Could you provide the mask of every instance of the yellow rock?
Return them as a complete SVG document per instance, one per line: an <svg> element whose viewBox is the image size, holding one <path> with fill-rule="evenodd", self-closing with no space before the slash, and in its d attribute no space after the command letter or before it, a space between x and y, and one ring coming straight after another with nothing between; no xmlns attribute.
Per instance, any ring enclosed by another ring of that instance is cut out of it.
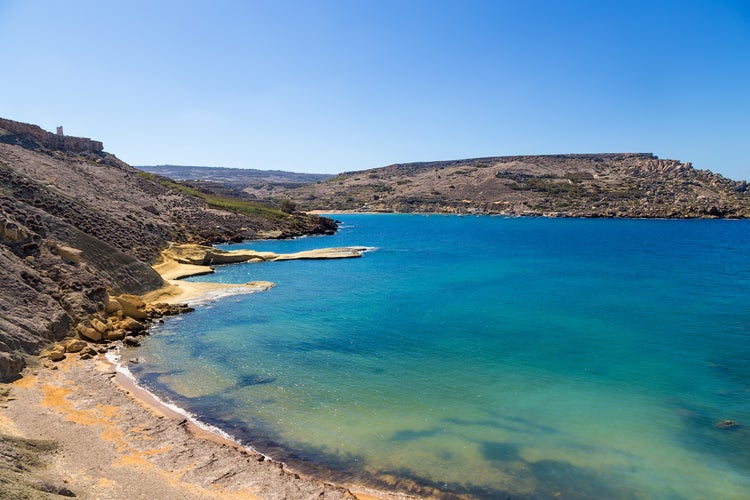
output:
<svg viewBox="0 0 750 500"><path fill-rule="evenodd" d="M109 299L112 301L117 301L120 305L124 316L130 317L139 320L146 319L148 316L144 308L146 304L141 298L133 295L124 294L117 297Z"/></svg>
<svg viewBox="0 0 750 500"><path fill-rule="evenodd" d="M107 302L105 305L105 312L108 314L113 314L117 312L122 310L122 306L120 304L116 299L109 297L108 296Z"/></svg>
<svg viewBox="0 0 750 500"><path fill-rule="evenodd" d="M78 339L71 339L65 343L65 351L69 353L74 353L80 351L88 345L85 341Z"/></svg>
<svg viewBox="0 0 750 500"><path fill-rule="evenodd" d="M79 323L76 329L79 335L82 339L89 340L97 342L102 339L102 335L96 330L88 326L83 323Z"/></svg>
<svg viewBox="0 0 750 500"><path fill-rule="evenodd" d="M91 325L95 330L101 334L104 334L109 330L109 326L98 319L94 317L91 321Z"/></svg>
<svg viewBox="0 0 750 500"><path fill-rule="evenodd" d="M125 331L121 330L110 330L105 334L104 338L109 341L120 340L122 340L125 336Z"/></svg>
<svg viewBox="0 0 750 500"><path fill-rule="evenodd" d="M63 258L73 263L78 264L81 262L82 250L67 246L61 244L55 241L49 240L47 242L49 247L55 252Z"/></svg>
<svg viewBox="0 0 750 500"><path fill-rule="evenodd" d="M46 357L52 361L59 361L65 358L65 346L58 344L56 344L45 350L42 354L43 357Z"/></svg>
<svg viewBox="0 0 750 500"><path fill-rule="evenodd" d="M144 331L147 327L142 323L129 316L119 323L118 327L123 330L134 332Z"/></svg>

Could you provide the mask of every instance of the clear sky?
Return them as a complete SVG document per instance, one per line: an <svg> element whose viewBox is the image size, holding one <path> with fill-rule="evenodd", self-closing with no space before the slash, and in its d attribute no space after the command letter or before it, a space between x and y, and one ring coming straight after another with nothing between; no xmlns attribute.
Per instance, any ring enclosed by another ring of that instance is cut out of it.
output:
<svg viewBox="0 0 750 500"><path fill-rule="evenodd" d="M750 179L750 0L611 1L607 0L503 0L481 1L400 0L220 1L0 0L0 117L35 123L50 131L63 124L66 133L103 140L106 149L132 165L183 164L334 173L399 163L501 155L605 152L651 152L663 158L677 159L738 179Z"/></svg>

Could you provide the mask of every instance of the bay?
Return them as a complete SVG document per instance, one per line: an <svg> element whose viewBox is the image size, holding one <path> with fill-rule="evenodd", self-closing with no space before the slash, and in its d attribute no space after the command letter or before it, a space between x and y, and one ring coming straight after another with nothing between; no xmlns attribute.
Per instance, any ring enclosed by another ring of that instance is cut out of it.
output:
<svg viewBox="0 0 750 500"><path fill-rule="evenodd" d="M283 252L351 245L373 248L360 259L240 264L218 267L215 274L190 279L233 283L267 279L278 285L265 293L222 298L159 326L135 354L142 360L131 369L142 385L253 447L295 467L339 480L388 487L400 482L418 492L439 491L488 498L750 498L750 225L749 221L562 219L357 214L336 216L343 224L336 236L245 243L231 247ZM727 419L739 426L723 430L715 425Z"/></svg>

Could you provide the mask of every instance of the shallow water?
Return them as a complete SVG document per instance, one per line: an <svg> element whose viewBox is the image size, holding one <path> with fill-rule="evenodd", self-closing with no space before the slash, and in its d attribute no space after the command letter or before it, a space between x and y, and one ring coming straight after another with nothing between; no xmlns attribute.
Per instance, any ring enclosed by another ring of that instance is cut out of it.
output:
<svg viewBox="0 0 750 500"><path fill-rule="evenodd" d="M232 246L284 252L333 246L359 245L377 248L360 259L242 264L219 267L216 274L192 279L236 283L258 280L275 281L278 286L266 292L220 299L160 326L136 354L142 361L131 369L144 385L255 448L304 469L322 465L348 479L388 485L407 477L403 485L421 485L488 499L508 494L519 498L750 498L750 222L740 221L587 220L385 215L340 215L343 226L336 236L261 242ZM718 430L713 425L727 418L743 424L736 430Z"/></svg>

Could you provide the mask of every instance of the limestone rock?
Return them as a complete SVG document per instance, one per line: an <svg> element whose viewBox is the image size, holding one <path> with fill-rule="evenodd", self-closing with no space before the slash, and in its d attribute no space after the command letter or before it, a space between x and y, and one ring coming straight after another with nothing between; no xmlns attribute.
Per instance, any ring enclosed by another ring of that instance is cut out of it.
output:
<svg viewBox="0 0 750 500"><path fill-rule="evenodd" d="M108 297L105 304L105 313L109 314L113 314L118 311L122 311L122 307L118 300Z"/></svg>
<svg viewBox="0 0 750 500"><path fill-rule="evenodd" d="M148 315L144 308L145 308L146 304L141 298L134 295L124 294L112 299L117 301L120 305L125 316L139 320L147 319Z"/></svg>
<svg viewBox="0 0 750 500"><path fill-rule="evenodd" d="M98 332L103 335L110 329L109 325L106 324L94 317L91 321L91 326Z"/></svg>
<svg viewBox="0 0 750 500"><path fill-rule="evenodd" d="M74 353L79 352L84 349L88 345L85 341L78 339L72 339L65 343L65 351L69 353Z"/></svg>
<svg viewBox="0 0 750 500"><path fill-rule="evenodd" d="M102 339L102 335L96 330L88 326L83 323L79 323L76 330L81 338L87 340L97 342Z"/></svg>
<svg viewBox="0 0 750 500"><path fill-rule="evenodd" d="M80 353L80 358L83 359L90 359L94 357L98 354L97 351L89 346L88 346L81 350Z"/></svg>
<svg viewBox="0 0 750 500"><path fill-rule="evenodd" d="M55 252L66 260L75 264L80 264L81 260L82 250L63 245L56 242L50 241L48 243Z"/></svg>
<svg viewBox="0 0 750 500"><path fill-rule="evenodd" d="M53 361L60 361L65 359L65 347L62 345L56 344L46 351L46 357Z"/></svg>
<svg viewBox="0 0 750 500"><path fill-rule="evenodd" d="M120 329L130 332L141 332L145 330L146 326L142 323L136 320L131 317L127 317L121 321L118 325Z"/></svg>
<svg viewBox="0 0 750 500"><path fill-rule="evenodd" d="M14 376L22 371L26 365L24 357L19 352L8 352L0 351L0 380L9 380Z"/></svg>
<svg viewBox="0 0 750 500"><path fill-rule="evenodd" d="M723 430L731 430L739 428L740 426L736 421L728 419L725 419L715 424L715 428Z"/></svg>
<svg viewBox="0 0 750 500"><path fill-rule="evenodd" d="M109 330L104 336L105 340L110 341L122 340L125 337L126 333L124 330L116 329L112 330Z"/></svg>
<svg viewBox="0 0 750 500"><path fill-rule="evenodd" d="M127 337L123 340L125 344L133 347L137 347L141 345L141 343L137 338L133 337Z"/></svg>
<svg viewBox="0 0 750 500"><path fill-rule="evenodd" d="M149 306L148 311L152 317L159 317L176 315L194 311L194 308L189 306L186 304L179 304L157 303Z"/></svg>

